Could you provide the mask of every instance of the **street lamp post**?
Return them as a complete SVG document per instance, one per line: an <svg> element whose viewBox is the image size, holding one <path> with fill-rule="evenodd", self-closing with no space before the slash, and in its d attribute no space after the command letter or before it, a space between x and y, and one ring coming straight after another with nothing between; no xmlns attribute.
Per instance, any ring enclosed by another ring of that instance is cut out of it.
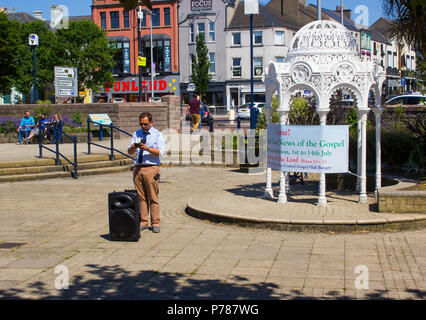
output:
<svg viewBox="0 0 426 320"><path fill-rule="evenodd" d="M151 10L150 12L151 16L150 27L150 40L151 64L151 102L155 101L154 100L154 74L155 70L154 69L153 55L153 51L152 32L152 20L153 14Z"/></svg>
<svg viewBox="0 0 426 320"><path fill-rule="evenodd" d="M246 0L244 3L244 10L246 15L250 15L250 76L251 96L250 119L250 129L255 129L256 124L257 120L256 114L254 108L254 91L253 68L253 15L259 13L259 5L258 0Z"/></svg>
<svg viewBox="0 0 426 320"><path fill-rule="evenodd" d="M138 57L141 56L141 42L140 38L141 32L141 25L143 17L143 11L141 10L141 6L139 6L139 10L137 14L139 24L138 25ZM141 67L138 63L139 75L138 73L139 79L139 83L138 87L139 93L139 102L142 102L142 65Z"/></svg>
<svg viewBox="0 0 426 320"><path fill-rule="evenodd" d="M39 40L38 35L34 34L30 34L29 37L29 45L32 47L33 51L33 70L34 82L33 91L34 95L34 99L33 103L36 103L37 99L37 95L36 76L36 58L35 49L39 44Z"/></svg>

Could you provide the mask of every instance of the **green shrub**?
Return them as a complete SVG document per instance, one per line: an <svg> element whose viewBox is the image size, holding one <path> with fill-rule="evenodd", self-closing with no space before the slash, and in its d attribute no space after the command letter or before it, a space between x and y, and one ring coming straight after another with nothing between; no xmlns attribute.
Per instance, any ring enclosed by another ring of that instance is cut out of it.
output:
<svg viewBox="0 0 426 320"><path fill-rule="evenodd" d="M83 123L83 119L81 114L80 112L76 112L72 117L72 121L77 124L81 125Z"/></svg>

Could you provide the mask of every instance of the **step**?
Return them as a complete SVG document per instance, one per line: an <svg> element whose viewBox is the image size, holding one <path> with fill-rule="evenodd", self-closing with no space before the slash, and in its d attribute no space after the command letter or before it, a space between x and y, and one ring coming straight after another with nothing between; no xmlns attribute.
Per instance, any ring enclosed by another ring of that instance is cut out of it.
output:
<svg viewBox="0 0 426 320"><path fill-rule="evenodd" d="M25 174L39 174L51 172L61 172L74 171L74 167L70 164L65 164L58 165L40 166L28 167L12 168L0 169L0 176L20 175ZM115 166L127 166L133 163L133 159L120 159L111 161L106 161L88 162L78 163L78 170L92 169L99 168Z"/></svg>
<svg viewBox="0 0 426 320"><path fill-rule="evenodd" d="M61 178L72 178L74 173L73 171L61 172L51 172L36 174L24 174L16 175L0 176L0 182L12 182L27 181L48 179ZM130 166L114 166L112 167L108 167L92 169L78 170L78 177L82 176L93 175L114 173L126 171L130 171Z"/></svg>

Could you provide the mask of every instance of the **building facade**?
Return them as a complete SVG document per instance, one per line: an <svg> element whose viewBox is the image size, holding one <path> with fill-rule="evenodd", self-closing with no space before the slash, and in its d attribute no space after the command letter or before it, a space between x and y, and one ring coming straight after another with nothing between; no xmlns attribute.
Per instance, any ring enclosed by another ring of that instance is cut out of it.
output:
<svg viewBox="0 0 426 320"><path fill-rule="evenodd" d="M209 72L212 77L206 95L203 99L208 105L220 108L226 106L226 98L225 94L226 80L226 58L227 54L225 29L233 14L235 0L179 0L179 52L182 102L184 105L188 102L193 91L188 86L192 81L192 56L196 55L196 34L203 34L208 51L210 63L210 68Z"/></svg>
<svg viewBox="0 0 426 320"><path fill-rule="evenodd" d="M370 29L383 35L387 41L387 45L381 53L383 55L384 65L386 70L387 78L385 82L385 91L386 96L395 95L418 90L416 82L416 52L413 44L408 44L403 40L399 40L396 38L392 38L389 32L390 28L389 20L380 17L370 28Z"/></svg>
<svg viewBox="0 0 426 320"><path fill-rule="evenodd" d="M108 39L113 42L119 50L115 57L116 65L112 71L115 78L115 84L105 84L105 88L102 92L95 94L95 98L103 97L107 99L122 98L130 102L139 101L139 85L143 87L143 100L149 100L153 89L156 98L171 93L179 95L179 70L177 12L177 0L163 1L151 0L153 8L152 12L146 11L144 5L140 2L141 7L144 12L143 19L139 22L137 10L125 11L118 0L92 0L92 20L100 27L106 31ZM154 67L154 82L151 84L151 26L152 28L152 47ZM142 82L139 84L139 70L142 75ZM138 60L138 56L144 58ZM143 65L139 66L138 61Z"/></svg>

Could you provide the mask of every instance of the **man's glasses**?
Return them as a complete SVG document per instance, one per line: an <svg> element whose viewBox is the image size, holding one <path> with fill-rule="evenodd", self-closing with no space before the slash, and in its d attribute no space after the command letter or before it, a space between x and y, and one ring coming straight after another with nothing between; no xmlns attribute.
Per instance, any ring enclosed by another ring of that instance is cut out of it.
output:
<svg viewBox="0 0 426 320"><path fill-rule="evenodd" d="M151 123L140 123L141 126L146 126L150 124Z"/></svg>

